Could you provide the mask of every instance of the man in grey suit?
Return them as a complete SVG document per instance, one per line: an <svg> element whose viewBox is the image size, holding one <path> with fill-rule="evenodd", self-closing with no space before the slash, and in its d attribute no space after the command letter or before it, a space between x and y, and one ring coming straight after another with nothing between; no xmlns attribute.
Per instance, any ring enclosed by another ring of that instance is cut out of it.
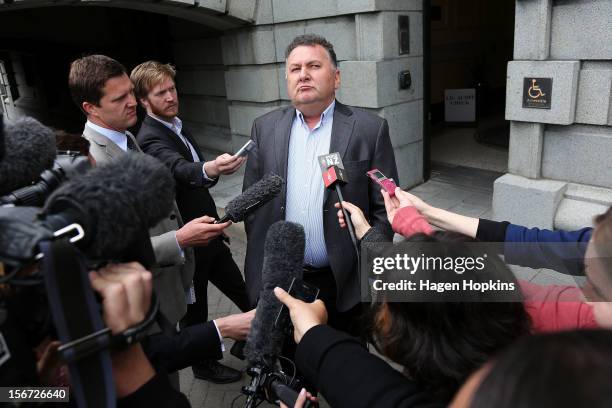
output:
<svg viewBox="0 0 612 408"><path fill-rule="evenodd" d="M69 75L69 86L73 99L88 118L82 135L90 142L89 156L96 163L104 163L131 150L140 151L134 137L126 130L136 123L136 101L132 84L123 66L111 58L101 55L93 55L73 61ZM231 223L215 224L212 217L197 218L184 225L175 203L172 213L149 231L158 267L152 268L154 291L160 303L160 312L169 324L168 330L174 330L178 322L186 312L194 270L194 259L192 247L205 245L220 234ZM250 312L218 318L209 325L203 325L195 334L210 338L219 343L225 337L240 339L245 337L254 313ZM147 354L163 355L162 359L179 360L190 366L190 355L197 361L203 355L194 355L194 345L185 346L187 341L193 342L198 340L192 337L175 342L165 340L155 344L161 344L164 350L147 350ZM182 350L185 355L171 356ZM176 363L172 361L168 366L176 368ZM220 343L216 355L223 349Z"/></svg>
<svg viewBox="0 0 612 408"><path fill-rule="evenodd" d="M286 186L280 195L250 215L245 224L248 239L245 266L245 278L251 301L255 301L261 287L261 271L263 259L263 242L269 225L283 219L303 224L306 235L306 246L304 260L304 279L321 289L320 296L327 306L330 324L340 329L354 333L358 332L355 322L360 313L360 290L355 251L347 231L339 227L334 205L337 200L336 194L325 190L317 156L337 152L341 156L349 183L343 187L344 198L362 209L371 222L391 238L392 231L387 219L383 199L378 187L367 178L366 171L377 168L398 183L397 171L386 120L367 112L347 106L336 100L335 94L340 85L340 73L332 44L320 36L307 34L295 38L286 50L286 70L287 90L293 105L275 110L256 119L252 128L251 139L257 144L248 157L243 186L244 190L271 171L286 179Z"/></svg>

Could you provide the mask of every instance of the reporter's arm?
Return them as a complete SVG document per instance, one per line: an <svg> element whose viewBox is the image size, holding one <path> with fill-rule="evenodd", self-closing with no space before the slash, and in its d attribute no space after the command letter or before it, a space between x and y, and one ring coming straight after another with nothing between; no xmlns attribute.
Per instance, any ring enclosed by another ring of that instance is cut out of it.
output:
<svg viewBox="0 0 612 408"><path fill-rule="evenodd" d="M150 237L156 261L159 266L167 266L180 265L185 263L185 258L182 250L177 241L177 230L172 230L160 235Z"/></svg>
<svg viewBox="0 0 612 408"><path fill-rule="evenodd" d="M471 237L476 239L479 222L479 219L465 216L445 210L429 206L425 211L421 211L421 214L426 218L429 223L447 231L457 232Z"/></svg>
<svg viewBox="0 0 612 408"><path fill-rule="evenodd" d="M193 162L184 158L181 153L178 152L175 144L172 140L163 138L152 132L145 132L139 133L137 137L139 145L144 152L155 157L166 165L170 170L176 182L186 187L195 188L205 187L210 188L216 184L217 178L212 181L204 176L204 162Z"/></svg>
<svg viewBox="0 0 612 408"><path fill-rule="evenodd" d="M152 288L152 277L150 272L146 270L138 263L112 264L89 274L92 287L102 298L103 319L108 328L115 334L119 333L143 320L150 307ZM172 389L165 375L161 374L156 375L140 344L135 344L124 350L112 351L111 355L114 381L117 393L119 406L140 407L158 406L163 407L188 407L189 403L183 395Z"/></svg>
<svg viewBox="0 0 612 408"><path fill-rule="evenodd" d="M392 368L385 362L372 354L355 338L324 325L318 325L307 331L298 345L296 353L296 363L298 368L309 382L315 385L332 407L339 408L379 407L424 408L439 407L443 405L431 402L429 395Z"/></svg>
<svg viewBox="0 0 612 408"><path fill-rule="evenodd" d="M393 202L396 210L409 205L414 206L429 223L447 231L457 232L475 238L477 233L479 221L478 218L468 217L445 210L431 206L413 194L402 190L400 188L396 188ZM386 193L383 193L388 214L391 200Z"/></svg>
<svg viewBox="0 0 612 408"><path fill-rule="evenodd" d="M136 390L128 395L118 399L117 403L118 408L134 408L138 407L147 408L155 407L180 408L189 408L191 406L186 396L172 387L165 373L158 373L148 381L141 386Z"/></svg>

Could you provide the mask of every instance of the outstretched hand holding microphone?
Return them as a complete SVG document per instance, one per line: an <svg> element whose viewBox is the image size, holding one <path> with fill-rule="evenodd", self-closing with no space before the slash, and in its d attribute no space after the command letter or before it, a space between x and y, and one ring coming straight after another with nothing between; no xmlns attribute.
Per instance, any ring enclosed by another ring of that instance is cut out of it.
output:
<svg viewBox="0 0 612 408"><path fill-rule="evenodd" d="M327 323L327 312L324 304L319 298L311 303L307 303L293 297L280 287L275 287L274 293L278 300L286 306L289 310L290 317L294 327L293 333L295 342L299 344L302 338L307 331L316 326ZM308 399L313 402L317 402L317 398L302 388L295 403L294 407L288 407L281 402L281 408L302 408Z"/></svg>

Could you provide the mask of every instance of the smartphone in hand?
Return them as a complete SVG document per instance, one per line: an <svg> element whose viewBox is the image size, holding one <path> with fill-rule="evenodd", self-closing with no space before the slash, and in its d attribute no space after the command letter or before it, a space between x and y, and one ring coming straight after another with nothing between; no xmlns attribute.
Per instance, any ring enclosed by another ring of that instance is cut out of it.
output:
<svg viewBox="0 0 612 408"><path fill-rule="evenodd" d="M236 157L242 157L248 155L249 152L255 147L255 143L251 140L249 140L246 144L241 147L234 155Z"/></svg>
<svg viewBox="0 0 612 408"><path fill-rule="evenodd" d="M371 178L375 182L381 186L390 196L394 196L396 187L397 187L395 183L392 179L388 179L384 174L377 169L374 169L367 172L367 176Z"/></svg>

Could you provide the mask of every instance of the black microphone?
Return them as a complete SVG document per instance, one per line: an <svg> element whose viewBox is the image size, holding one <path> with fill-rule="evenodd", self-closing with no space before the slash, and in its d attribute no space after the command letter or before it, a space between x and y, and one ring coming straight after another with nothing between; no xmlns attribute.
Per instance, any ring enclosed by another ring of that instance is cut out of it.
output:
<svg viewBox="0 0 612 408"><path fill-rule="evenodd" d="M334 189L336 192L340 203L344 201L341 189L341 186L348 183L348 179L344 171L340 154L336 152L337 153L331 153L319 157L324 184L327 189ZM348 228L349 234L353 245L358 257L359 257L359 249L355 232L350 216L344 207L341 205L341 210Z"/></svg>
<svg viewBox="0 0 612 408"><path fill-rule="evenodd" d="M249 386L242 389L247 395L247 401L245 407L253 407L258 405L257 400L266 398L270 401L278 398L290 406L294 406L298 394L290 385L288 380L280 373L275 370L277 359L281 352L285 336L283 327L276 327L275 322L282 305L274 294L273 289L278 286L288 291L293 280L302 281L303 262L305 243L305 233L301 225L285 221L278 221L271 226L267 232L264 248L264 259L262 273L262 286L256 311L246 343L244 353L250 366L248 372L253 377ZM309 402L304 406L311 406Z"/></svg>
<svg viewBox="0 0 612 408"><path fill-rule="evenodd" d="M39 244L56 236L69 237L92 261L103 260L112 260L121 262L136 261L147 267L154 264L155 260L148 230L171 212L175 189L174 180L163 164L153 157L133 152L98 166L64 184L51 195L43 209L32 207L0 207L0 261L14 271L40 257Z"/></svg>
<svg viewBox="0 0 612 408"><path fill-rule="evenodd" d="M25 117L4 126L4 157L0 162L0 195L4 195L29 184L37 180L43 171L52 167L56 157L55 136L52 130L35 119L29 117Z"/></svg>
<svg viewBox="0 0 612 408"><path fill-rule="evenodd" d="M269 367L273 366L281 350L284 336L283 330L274 327L276 317L281 307L281 304L272 291L276 286L288 290L293 279L301 280L302 276L305 242L305 235L302 225L285 221L277 221L268 229L264 246L264 258L262 272L262 286L256 311L246 343L245 354L247 361L251 364L257 364Z"/></svg>
<svg viewBox="0 0 612 408"><path fill-rule="evenodd" d="M219 220L214 223L223 223L231 220L233 223L243 221L247 214L257 208L266 203L276 196L281 192L284 181L280 176L271 173L266 175L260 180L252 185L241 194L230 201L227 205L225 209L226 214Z"/></svg>
<svg viewBox="0 0 612 408"><path fill-rule="evenodd" d="M93 258L110 258L119 256L128 244L144 237L143 232L147 234L145 241L149 241L148 230L164 218L171 212L174 200L175 182L167 168L158 160L151 156L136 152L130 152L107 163L102 164L77 177L66 182L49 197L43 210L43 220L47 225L57 228L72 222L81 223L85 230L84 253Z"/></svg>

